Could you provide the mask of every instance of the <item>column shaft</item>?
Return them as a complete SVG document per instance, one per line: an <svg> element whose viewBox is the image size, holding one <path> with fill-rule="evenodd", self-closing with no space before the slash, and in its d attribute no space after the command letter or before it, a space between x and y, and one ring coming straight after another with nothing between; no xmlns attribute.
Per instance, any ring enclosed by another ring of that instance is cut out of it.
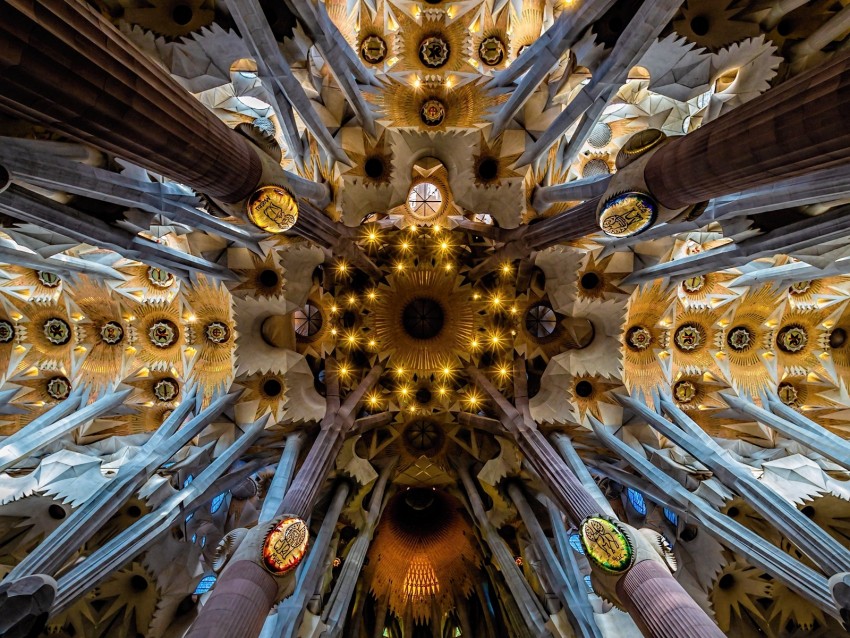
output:
<svg viewBox="0 0 850 638"><path fill-rule="evenodd" d="M230 129L96 11L80 0L9 0L0 5L0 110L34 121L229 203L245 199L257 186L262 172L261 160L249 142Z"/></svg>
<svg viewBox="0 0 850 638"><path fill-rule="evenodd" d="M677 581L671 578L668 569L654 560L644 560L634 565L617 584L617 591L632 618L645 636L655 638L681 638L685 637L722 638L724 635L717 626L693 600Z"/></svg>
<svg viewBox="0 0 850 638"><path fill-rule="evenodd" d="M644 174L647 186L654 197L667 208L677 209L726 194L800 175L810 171L850 162L850 128L835 125L850 118L850 51L844 51L811 72L795 77L697 130L662 147L649 159Z"/></svg>

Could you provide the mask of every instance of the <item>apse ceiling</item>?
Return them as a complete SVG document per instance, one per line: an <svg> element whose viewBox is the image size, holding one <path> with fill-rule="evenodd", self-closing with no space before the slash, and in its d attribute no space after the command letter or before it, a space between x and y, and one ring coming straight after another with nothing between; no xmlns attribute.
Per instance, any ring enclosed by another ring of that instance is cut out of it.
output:
<svg viewBox="0 0 850 638"><path fill-rule="evenodd" d="M823 193L802 197L753 191L705 202L635 233L575 213L595 208L613 176L645 148L691 132L847 49L849 3L844 0L765 2L742 0L423 0L92 0L91 5L197 100L287 172L259 208L236 208L39 124L0 114L0 437L34 431L93 404L86 418L23 453L0 451L0 577L9 573L95 491L146 453L153 432L191 411L209 418L186 438L58 570L66 588L45 629L55 636L179 636L214 582L231 530L256 525L286 439L300 436L309 450L333 396L363 392L310 522L313 536L334 504L333 479L351 484L328 552L327 591L332 589L372 508L381 511L357 596L364 619L351 636L379 635L397 636L438 616L448 637L484 622L488 595L475 584L496 574L482 540L491 525L541 601L549 590L508 485L519 480L533 492L546 491L498 420L498 399L528 402L530 415L547 436L565 434L621 520L660 532L674 547L683 586L729 636L837 636L839 621L738 548L645 473L649 465L807 567L815 564L696 458L651 422L636 404L662 409L661 395L723 453L794 504L844 547L850 543L847 468L775 429L763 410L801 415L838 437L847 438L850 416L850 255L842 236L778 251L729 251L749 240L831 212L850 201L847 170L823 177ZM166 506L173 512L164 527L145 529L152 543L129 544L93 590L73 563ZM639 635L624 613L595 594L588 576L586 593L620 635ZM486 509L486 525L476 518L460 474L471 467ZM388 478L383 511L368 496L383 472ZM327 612L307 607L305 624L332 626ZM565 612L554 603L548 613L568 636ZM547 532L555 533L543 504L535 502ZM591 574L576 540L583 575Z"/></svg>

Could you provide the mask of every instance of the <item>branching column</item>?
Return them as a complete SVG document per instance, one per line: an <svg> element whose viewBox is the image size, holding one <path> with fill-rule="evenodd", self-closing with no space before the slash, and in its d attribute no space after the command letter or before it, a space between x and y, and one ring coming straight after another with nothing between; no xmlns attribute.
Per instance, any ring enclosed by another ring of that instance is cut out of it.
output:
<svg viewBox="0 0 850 638"><path fill-rule="evenodd" d="M471 379L490 397L506 431L511 434L527 462L551 492L556 502L576 525L599 512L599 506L540 431L531 416L528 400L525 364L523 358L514 361L514 404L507 400L477 368L472 367L467 369ZM713 622L665 568L658 570L650 568L645 582L629 575L645 561L639 561L622 575L616 590L633 619L645 636L652 638L680 638L684 636L698 636L706 638L720 638L724 635ZM623 582L628 582L628 586L620 587ZM651 589L651 596L644 595Z"/></svg>
<svg viewBox="0 0 850 638"><path fill-rule="evenodd" d="M0 4L0 110L45 125L226 202L240 202L258 186L262 172L261 159L248 141L235 133L85 2L78 0L8 0Z"/></svg>
<svg viewBox="0 0 850 638"><path fill-rule="evenodd" d="M254 560L241 560L227 565L203 609L187 634L187 638L206 638L219 635L231 638L254 638L261 632L265 618L278 597L278 584L273 576L259 564L259 556ZM336 364L329 359L326 369L327 398L326 412L317 437L277 511L276 516L287 514L307 520L325 479L329 474L346 436L354 426L356 409L365 394L377 380L382 370L380 366L374 367L341 403Z"/></svg>

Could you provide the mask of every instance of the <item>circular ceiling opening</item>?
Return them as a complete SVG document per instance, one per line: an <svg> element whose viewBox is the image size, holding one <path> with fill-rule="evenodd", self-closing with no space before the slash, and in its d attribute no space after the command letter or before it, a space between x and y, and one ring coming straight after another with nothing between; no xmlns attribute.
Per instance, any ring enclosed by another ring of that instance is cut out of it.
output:
<svg viewBox="0 0 850 638"><path fill-rule="evenodd" d="M492 181L496 179L499 167L498 162L495 158L483 158L478 165L478 176L481 181Z"/></svg>
<svg viewBox="0 0 850 638"><path fill-rule="evenodd" d="M436 337L441 331L444 325L444 313L439 303L431 299L421 297L414 299L405 306L402 312L402 325L406 333L415 339L426 340Z"/></svg>
<svg viewBox="0 0 850 638"><path fill-rule="evenodd" d="M279 284L280 278L277 272L271 269L265 269L259 273L258 278L261 285L268 288L272 288L277 286Z"/></svg>
<svg viewBox="0 0 850 638"><path fill-rule="evenodd" d="M172 10L172 17L175 23L182 26L189 24L192 20L193 16L193 11L191 7L185 4L179 4Z"/></svg>
<svg viewBox="0 0 850 638"><path fill-rule="evenodd" d="M433 183L425 181L415 184L411 189L408 196L408 208L414 217L421 220L428 220L434 218L442 213L444 205L443 195L441 189Z"/></svg>
<svg viewBox="0 0 850 638"><path fill-rule="evenodd" d="M321 311L316 305L308 301L303 308L293 311L293 322L296 335L296 338L308 339L316 335L321 329L323 325L323 319Z"/></svg>
<svg viewBox="0 0 850 638"><path fill-rule="evenodd" d="M379 157L369 157L364 164L364 172L369 178L378 179L382 177L384 173L384 163Z"/></svg>
<svg viewBox="0 0 850 638"><path fill-rule="evenodd" d="M551 336L555 332L557 325L557 318L553 309L545 303L540 303L529 308L526 314L525 323L527 331L533 336L539 338L543 338Z"/></svg>

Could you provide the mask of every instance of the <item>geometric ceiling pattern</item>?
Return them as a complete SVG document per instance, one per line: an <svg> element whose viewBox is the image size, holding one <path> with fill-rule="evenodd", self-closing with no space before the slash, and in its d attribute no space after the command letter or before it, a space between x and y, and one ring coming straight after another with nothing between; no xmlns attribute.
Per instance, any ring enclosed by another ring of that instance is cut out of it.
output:
<svg viewBox="0 0 850 638"><path fill-rule="evenodd" d="M847 248L850 177L848 1L647 0L7 0L0 20L0 635L79 637L519 637L840 636L850 624L850 253Z"/></svg>

